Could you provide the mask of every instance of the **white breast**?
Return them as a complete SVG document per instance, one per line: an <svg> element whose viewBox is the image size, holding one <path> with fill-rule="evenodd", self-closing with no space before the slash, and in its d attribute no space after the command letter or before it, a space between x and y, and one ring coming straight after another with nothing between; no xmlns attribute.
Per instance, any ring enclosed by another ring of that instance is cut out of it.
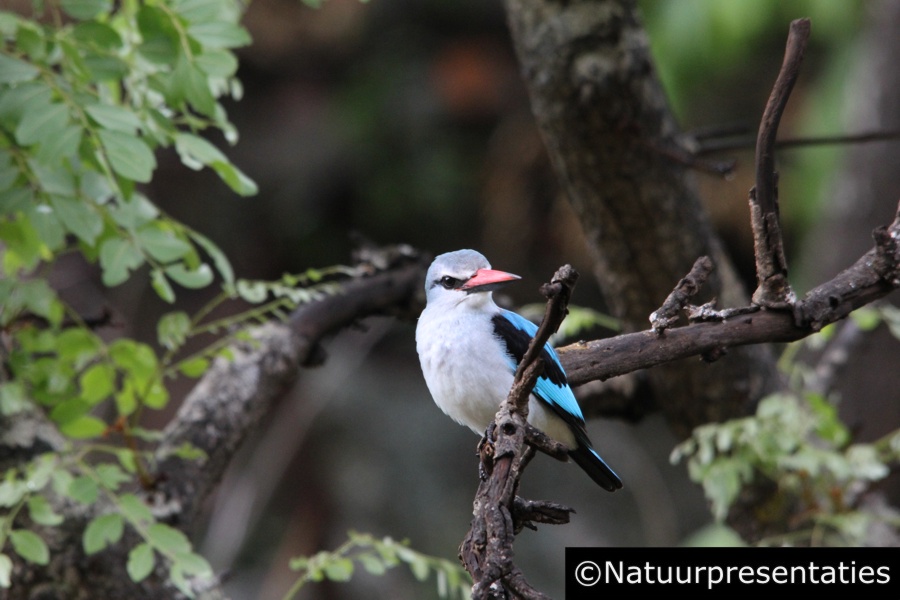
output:
<svg viewBox="0 0 900 600"><path fill-rule="evenodd" d="M450 417L481 435L498 410L500 404L509 392L513 379L507 360L493 336L493 328L489 314L481 311L457 310L447 314L439 314L426 308L421 317L416 332L417 349L425 381L437 405Z"/></svg>

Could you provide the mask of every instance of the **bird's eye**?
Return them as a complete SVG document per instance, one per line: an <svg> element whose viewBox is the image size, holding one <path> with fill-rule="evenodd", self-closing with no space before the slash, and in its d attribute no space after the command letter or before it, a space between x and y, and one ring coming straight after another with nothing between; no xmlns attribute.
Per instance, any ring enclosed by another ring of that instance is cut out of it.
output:
<svg viewBox="0 0 900 600"><path fill-rule="evenodd" d="M440 284L446 289L453 289L458 286L459 280L453 277L449 276L443 276L440 280Z"/></svg>

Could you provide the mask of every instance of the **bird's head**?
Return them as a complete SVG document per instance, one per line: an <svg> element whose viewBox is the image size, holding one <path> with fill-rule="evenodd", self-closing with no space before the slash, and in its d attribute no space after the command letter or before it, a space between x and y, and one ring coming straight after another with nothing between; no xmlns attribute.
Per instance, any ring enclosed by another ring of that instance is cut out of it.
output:
<svg viewBox="0 0 900 600"><path fill-rule="evenodd" d="M491 301L490 292L520 278L518 275L492 269L490 264L485 257L476 251L465 249L438 255L427 270L425 286L428 305L445 304L449 307L465 302L478 306Z"/></svg>

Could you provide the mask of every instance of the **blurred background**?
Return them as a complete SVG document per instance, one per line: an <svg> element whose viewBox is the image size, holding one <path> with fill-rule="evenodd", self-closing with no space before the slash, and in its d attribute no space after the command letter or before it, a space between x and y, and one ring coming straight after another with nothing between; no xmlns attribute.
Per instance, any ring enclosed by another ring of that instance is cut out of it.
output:
<svg viewBox="0 0 900 600"><path fill-rule="evenodd" d="M258 197L239 199L211 173L185 170L176 156L163 154L149 194L166 211L209 236L227 251L239 277L266 278L350 261L354 231L380 244L406 243L433 254L465 247L479 249L498 268L522 275L522 282L504 290L513 305L543 301L537 289L561 264L570 263L582 273L572 304L604 310L577 221L556 186L535 127L499 0L328 0L315 9L297 0L252 0L244 21L255 43L240 52L243 98L227 107L241 137L236 147L213 139L260 186ZM414 341L415 322L372 319L329 340L325 366L305 371L268 422L246 445L209 506L208 519L195 539L215 568L228 572L226 590L236 599L280 599L295 578L287 567L289 557L338 547L351 529L410 541L416 550L454 560L468 527L476 484L476 435L450 421L433 403L421 377ZM780 130L783 138L897 127L897 104L879 86L897 71L887 49L899 23L897 3L842 0L654 0L639 1L662 79L684 130L737 127L749 131L751 141L781 61L790 19L810 16L813 33L800 78ZM577 510L570 525L523 532L516 541L517 562L533 585L552 596L561 597L565 546L666 546L684 543L712 520L700 491L668 457L676 441L662 421L652 418L637 425L595 420L588 427L596 446L625 482L625 490L609 495L575 468L539 456L528 470L522 495L570 504ZM891 220L898 195L897 142L805 148L780 152L780 196L793 282L799 294L834 274L871 246L870 228ZM753 181L752 144L715 157L738 160L734 176L696 175L706 204L751 288L755 287L746 198ZM299 598L437 598L433 581L420 583L402 566L377 579L359 570L348 584L317 584L304 588ZM167 308L134 282L116 290L115 306L132 333L152 342L156 317ZM898 422L897 387L885 380L861 404L883 416L872 429L859 409L843 407L864 438ZM849 164L864 182L854 189L840 166ZM862 361L891 360L875 349Z"/></svg>

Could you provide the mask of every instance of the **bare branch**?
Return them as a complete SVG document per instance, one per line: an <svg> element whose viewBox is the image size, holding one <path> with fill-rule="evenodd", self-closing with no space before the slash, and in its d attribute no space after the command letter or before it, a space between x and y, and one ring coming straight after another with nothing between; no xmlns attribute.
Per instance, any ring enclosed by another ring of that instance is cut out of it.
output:
<svg viewBox="0 0 900 600"><path fill-rule="evenodd" d="M808 19L798 19L791 23L783 65L775 83L761 120L756 150L756 188L750 192L751 224L753 229L757 276L759 284L753 296L753 303L769 308L786 308L792 306L796 298L787 279L787 266L778 216L777 181L774 165L774 147L779 123L799 72L800 65L810 33L810 23Z"/></svg>
<svg viewBox="0 0 900 600"><path fill-rule="evenodd" d="M544 345L558 328L567 313L567 305L578 275L571 266L567 265L558 270L550 284L542 286L541 291L548 299L544 318L517 369L513 385L494 420L495 426L489 427L482 447L480 472L486 474L480 482L473 504L473 520L469 531L460 547L460 560L474 579L472 598L478 600L513 597L539 600L546 597L530 586L513 562L513 544L516 534L524 527L533 527L533 522L566 523L571 509L557 504L517 499L516 493L521 475L532 456L535 447L557 458L565 457L566 449L527 424L528 398L543 368L540 352Z"/></svg>
<svg viewBox="0 0 900 600"><path fill-rule="evenodd" d="M662 336L651 330L571 345L556 349L572 386L595 380L600 380L684 358L744 345L772 342L790 342L811 335L826 325L843 319L852 311L885 296L900 286L900 205L891 226L879 228L874 232L875 246L846 270L809 292L802 301L797 302L793 312L762 310L753 312L731 311L734 315L719 321L703 322L666 330Z"/></svg>
<svg viewBox="0 0 900 600"><path fill-rule="evenodd" d="M661 332L676 322L678 318L678 312L686 306L688 300L697 294L714 268L711 259L706 256L701 256L694 264L690 272L680 280L673 292L668 296L661 307L650 315L652 329Z"/></svg>
<svg viewBox="0 0 900 600"><path fill-rule="evenodd" d="M295 380L299 366L318 356L318 344L325 335L372 314L393 314L408 307L420 293L424 268L421 262L413 262L373 275L347 281L336 294L299 307L292 316L289 324L271 323L251 330L251 340L234 346L231 360L219 358L190 393L164 431L164 438L156 453L161 477L156 492L161 501L172 506L172 517L184 528L194 520L208 495L219 481L241 443ZM203 451L208 458L201 461L183 460L173 455L186 442Z"/></svg>

